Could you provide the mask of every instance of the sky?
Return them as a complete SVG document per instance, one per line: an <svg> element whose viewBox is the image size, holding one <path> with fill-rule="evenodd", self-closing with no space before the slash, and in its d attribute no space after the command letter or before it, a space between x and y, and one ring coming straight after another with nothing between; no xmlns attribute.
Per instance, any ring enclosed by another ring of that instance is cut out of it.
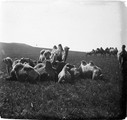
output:
<svg viewBox="0 0 127 120"><path fill-rule="evenodd" d="M64 48L64 46L70 47L70 50L79 51L89 51L96 48L101 47L105 48L108 47L116 47L120 49L122 44L127 45L127 21L126 17L127 9L124 3L117 0L112 1L102 0L73 0L16 0L1 0L0 5L0 42L12 42L25 43L34 46L47 48L51 48L55 45L62 44Z"/></svg>

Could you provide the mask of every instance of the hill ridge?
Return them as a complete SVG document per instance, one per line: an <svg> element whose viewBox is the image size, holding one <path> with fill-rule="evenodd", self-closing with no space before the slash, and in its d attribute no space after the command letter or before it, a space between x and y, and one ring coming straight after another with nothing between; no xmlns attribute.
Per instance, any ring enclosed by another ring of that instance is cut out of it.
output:
<svg viewBox="0 0 127 120"><path fill-rule="evenodd" d="M4 59L2 58L9 56L13 58L29 57L33 59L38 59L40 52L42 49L46 49L50 50L53 48L44 48L31 46L24 43L13 43L15 42L11 43L8 43L0 42L0 58ZM80 53L81 55L84 54L85 54L85 52L75 51L71 51L70 49L69 54L69 56L72 55L78 54L80 57Z"/></svg>

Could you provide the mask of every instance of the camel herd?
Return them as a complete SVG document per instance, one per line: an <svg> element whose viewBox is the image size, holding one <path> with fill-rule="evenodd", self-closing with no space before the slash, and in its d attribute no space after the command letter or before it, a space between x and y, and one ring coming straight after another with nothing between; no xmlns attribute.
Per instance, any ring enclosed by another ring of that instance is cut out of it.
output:
<svg viewBox="0 0 127 120"><path fill-rule="evenodd" d="M99 54L103 56L109 55L110 57L111 55L116 56L118 52L118 51L117 47L113 48L114 47L109 47L108 49L108 47L104 49L101 47L94 50L93 48L92 51L86 53L86 56L91 55L98 55Z"/></svg>
<svg viewBox="0 0 127 120"><path fill-rule="evenodd" d="M23 58L12 60L12 58L8 57L4 58L3 61L6 65L7 72L9 75L9 77L5 79L12 81L10 80L13 80L23 82L28 81L26 82L34 83L46 81L54 81L60 83L67 83L65 82L71 83L80 78L84 79L89 78L94 80L95 79L102 79L103 76L101 68L97 67L91 60L88 64L85 60L79 61L80 62L80 66L78 68L71 64L66 62L68 55L69 50L70 48L66 46L63 50L63 48L61 44L59 44L57 48L57 46L54 46L52 50L46 50L44 49L40 51L40 55L38 61L35 61L29 58Z"/></svg>

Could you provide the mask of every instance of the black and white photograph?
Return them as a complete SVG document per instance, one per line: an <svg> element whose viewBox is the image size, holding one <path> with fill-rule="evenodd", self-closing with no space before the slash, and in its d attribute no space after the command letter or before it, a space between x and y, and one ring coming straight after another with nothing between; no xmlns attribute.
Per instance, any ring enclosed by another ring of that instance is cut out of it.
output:
<svg viewBox="0 0 127 120"><path fill-rule="evenodd" d="M126 119L127 113L126 97L127 95L127 0L0 0L0 118L3 119L56 119L98 119Z"/></svg>

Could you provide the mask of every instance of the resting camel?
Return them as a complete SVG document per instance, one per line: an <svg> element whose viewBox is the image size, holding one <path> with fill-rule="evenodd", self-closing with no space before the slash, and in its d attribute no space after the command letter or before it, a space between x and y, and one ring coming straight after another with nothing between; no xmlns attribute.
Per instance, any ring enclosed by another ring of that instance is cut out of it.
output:
<svg viewBox="0 0 127 120"><path fill-rule="evenodd" d="M66 46L65 48L64 46L64 51L62 45L60 44L59 43L58 48L55 46L54 46L52 51L51 54L51 59L52 63L56 63L54 62L58 61L62 62L60 61L66 62L66 60L68 56L68 52L70 48Z"/></svg>
<svg viewBox="0 0 127 120"><path fill-rule="evenodd" d="M62 71L58 74L58 81L59 83L63 82L61 83L66 82L71 82L71 74L69 73L69 69L71 69L67 66L70 65L68 63L63 67Z"/></svg>
<svg viewBox="0 0 127 120"><path fill-rule="evenodd" d="M40 52L40 54L39 61L44 62L45 60L49 60L51 55L51 52L48 50L42 50L42 52Z"/></svg>
<svg viewBox="0 0 127 120"><path fill-rule="evenodd" d="M57 59L58 61L62 61L62 58L63 48L61 44L58 45L57 54Z"/></svg>
<svg viewBox="0 0 127 120"><path fill-rule="evenodd" d="M62 70L63 68L67 63L62 61L55 61L54 64L52 64L53 67L56 71L58 75ZM69 69L73 68L75 66L73 65L72 65L68 63L67 67L68 65Z"/></svg>
<svg viewBox="0 0 127 120"><path fill-rule="evenodd" d="M41 80L45 80L49 79L55 81L56 81L57 77L55 76L57 75L55 69L53 68L51 63L50 60L46 60L44 67L42 64L42 67L35 69L40 73L41 77Z"/></svg>
<svg viewBox="0 0 127 120"><path fill-rule="evenodd" d="M69 71L71 75L72 79L72 80L76 79L80 77L80 70L74 66L75 67L72 67Z"/></svg>
<svg viewBox="0 0 127 120"><path fill-rule="evenodd" d="M63 68L67 63L66 63L62 61L54 61L56 62L52 63L53 69L54 67L58 75L60 73Z"/></svg>
<svg viewBox="0 0 127 120"><path fill-rule="evenodd" d="M33 67L35 68L33 69L38 69L45 66L45 64L43 63L39 63Z"/></svg>
<svg viewBox="0 0 127 120"><path fill-rule="evenodd" d="M18 63L20 63L20 59L15 59L13 62L12 67L13 67Z"/></svg>
<svg viewBox="0 0 127 120"><path fill-rule="evenodd" d="M25 63L25 62L29 64L30 66L34 67L35 65L35 63L33 62L34 61L29 58L21 58L20 61L20 63Z"/></svg>
<svg viewBox="0 0 127 120"><path fill-rule="evenodd" d="M27 81L33 83L37 83L35 82L39 81L40 77L40 75L33 67L28 64L24 64L23 70L26 71L27 75Z"/></svg>
<svg viewBox="0 0 127 120"><path fill-rule="evenodd" d="M45 49L42 49L40 52L39 61L44 61L45 59L44 55L43 55L45 51Z"/></svg>
<svg viewBox="0 0 127 120"><path fill-rule="evenodd" d="M16 81L25 81L25 80L27 76L27 75L26 71L23 71L23 69L24 65L22 63L18 63L14 65L12 71L11 70L11 75L10 79Z"/></svg>
<svg viewBox="0 0 127 120"><path fill-rule="evenodd" d="M31 83L35 83L39 80L40 76L38 72L31 66L27 63L21 64L23 63L17 63L13 68L11 72L11 78L9 79L18 81L22 82L26 81Z"/></svg>
<svg viewBox="0 0 127 120"><path fill-rule="evenodd" d="M51 53L50 60L52 64L57 60L57 47L58 46L54 45L52 50Z"/></svg>
<svg viewBox="0 0 127 120"><path fill-rule="evenodd" d="M51 49L51 54L50 58L52 59L52 58L54 54L57 50L57 46L55 45L54 44L52 51Z"/></svg>
<svg viewBox="0 0 127 120"><path fill-rule="evenodd" d="M81 78L82 76L85 80L85 78L95 79L102 78L103 77L101 68L97 67L92 61L88 63L86 61L82 60L79 68L81 74Z"/></svg>
<svg viewBox="0 0 127 120"><path fill-rule="evenodd" d="M13 62L11 58L9 57L7 57L3 59L3 61L6 65L6 69L8 74L10 75L11 69L12 71L12 66Z"/></svg>
<svg viewBox="0 0 127 120"><path fill-rule="evenodd" d="M61 44L59 44L57 49L56 45L55 47L54 45L53 49L51 53L53 54L51 55L52 63L53 63L58 60L58 61L62 61L63 48Z"/></svg>

